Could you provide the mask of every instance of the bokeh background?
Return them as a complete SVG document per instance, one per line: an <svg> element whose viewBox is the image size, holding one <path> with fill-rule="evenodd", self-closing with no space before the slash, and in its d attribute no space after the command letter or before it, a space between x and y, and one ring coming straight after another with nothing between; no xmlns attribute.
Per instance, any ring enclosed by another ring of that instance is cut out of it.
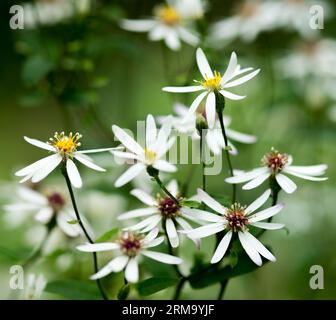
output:
<svg viewBox="0 0 336 320"><path fill-rule="evenodd" d="M325 9L324 29L305 33L298 31L305 20L297 22L300 26L266 27L250 39L233 35L231 39L211 41L210 35L214 23L239 15L246 18L254 15L253 7L265 1L250 1L247 8L245 1L208 1L204 15L194 24L201 37L201 44L213 66L218 70L224 69L232 51L236 52L241 65L261 68L261 72L254 80L238 89L237 93L247 92L248 97L241 101L227 103L226 111L232 118L232 128L256 135L259 141L254 145L238 145L239 155L233 158L234 168L247 169L259 166L261 157L273 146L280 151L292 154L296 165L327 163L329 181L316 183L297 179L298 189L293 195L281 193L280 199L287 206L275 220L286 223L288 230L266 233L264 242L271 245L278 261L266 265L255 272L230 280L225 297L229 299L336 299L335 215L336 95L336 44L335 1L278 1L311 6L318 3ZM4 204L14 201L18 181L13 174L15 170L39 158L43 153L24 142L23 135L46 140L56 131L66 130L79 131L84 135L83 148L115 145L111 129L112 123L131 129L136 128L136 121L145 119L148 113L158 116L172 113L173 101L191 104L193 95L174 95L161 92L164 85L181 85L199 77L195 62L195 48L185 44L176 53L160 42L150 42L145 33L133 33L121 29L119 23L122 18L136 19L152 15L153 7L159 3L151 0L91 1L87 9L61 21L22 30L10 30L9 25L9 7L17 2L3 0L0 4L1 65L0 80L0 142L1 146L0 179L0 202ZM87 216L97 236L118 225L116 218L119 213L141 205L129 196L131 185L116 190L112 184L124 169L114 165L109 155L96 158L99 163L110 168L106 174L96 174L83 168L84 188L76 193L81 211ZM38 244L42 227L31 218L18 225L17 221L0 208L0 299L10 298L9 279L9 268L28 257ZM91 257L75 251L73 246L80 240L64 239L55 236L54 245L29 271L37 273L42 272L49 281L80 281L91 288L87 279L91 272ZM194 290L187 286L181 298L215 299L219 284L205 289ZM324 290L312 290L309 286L311 265L321 265L324 269ZM209 193L225 196L231 188L223 182L226 170L221 175L208 178ZM112 298L123 283L122 275L115 275L105 278L103 282ZM56 188L66 193L65 184L56 172L43 182L42 187ZM201 183L201 170L195 165L192 181L188 180L190 196ZM70 289L58 295L55 288L41 297L54 299L75 298ZM247 203L263 191L261 187L252 191L239 192L240 201ZM165 275L174 271L145 262L144 269ZM191 260L195 251L191 243L185 242L181 249L181 255ZM182 184L190 172L190 166L181 165L176 177ZM170 299L174 289L170 288L146 298ZM213 246L212 240L205 240L201 248L205 255ZM249 28L257 28L262 22L256 18ZM136 290L132 290L130 297L138 298ZM87 289L88 298L94 297L94 293ZM321 50L321 41L328 41ZM102 255L101 264L107 260Z"/></svg>

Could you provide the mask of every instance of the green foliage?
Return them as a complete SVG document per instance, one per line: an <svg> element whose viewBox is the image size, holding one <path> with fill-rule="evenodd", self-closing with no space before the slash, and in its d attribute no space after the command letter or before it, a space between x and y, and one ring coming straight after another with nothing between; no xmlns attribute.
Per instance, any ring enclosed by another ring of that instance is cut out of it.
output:
<svg viewBox="0 0 336 320"><path fill-rule="evenodd" d="M28 85L34 85L47 75L53 68L54 67L52 62L44 56L42 55L36 54L38 55L33 55L28 58L25 62L22 69L22 78L24 82Z"/></svg>
<svg viewBox="0 0 336 320"><path fill-rule="evenodd" d="M173 286L177 284L179 280L178 278L162 277L153 277L138 283L136 287L138 291L141 296L148 296L157 292Z"/></svg>
<svg viewBox="0 0 336 320"><path fill-rule="evenodd" d="M97 238L95 242L105 242L111 240L111 238L112 238L116 235L117 235L120 229L118 228L114 228L110 230L103 234L99 237Z"/></svg>
<svg viewBox="0 0 336 320"><path fill-rule="evenodd" d="M126 300L129 294L131 288L130 284L125 284L119 291L117 295L117 299L120 300Z"/></svg>

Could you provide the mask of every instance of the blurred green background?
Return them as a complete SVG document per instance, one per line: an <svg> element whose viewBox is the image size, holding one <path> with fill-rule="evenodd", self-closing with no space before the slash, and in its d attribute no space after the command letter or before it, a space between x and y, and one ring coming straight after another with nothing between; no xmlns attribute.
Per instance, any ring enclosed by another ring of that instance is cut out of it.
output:
<svg viewBox="0 0 336 320"><path fill-rule="evenodd" d="M190 104L194 95L174 95L161 92L164 85L181 85L189 79L198 79L198 71L195 65L195 49L184 44L179 52L172 52L160 42L150 42L145 34L126 32L117 25L122 17L137 18L150 15L156 1L134 1L95 1L89 13L55 25L28 30L10 30L9 25L9 8L14 1L1 1L0 31L2 44L0 54L1 68L0 85L1 203L7 203L13 199L18 181L13 174L16 170L39 158L43 153L24 142L23 135L46 141L56 131L67 130L78 131L83 134L83 148L110 146L115 144L111 130L112 123L131 129L136 128L136 121L144 119L149 112L156 116L172 113L172 102L179 101ZM287 205L275 221L286 223L289 234L284 231L268 232L262 241L271 245L278 261L267 265L252 273L230 280L225 299L336 299L336 277L335 236L336 218L334 209L336 140L335 123L330 114L334 102L327 97L316 101L314 94L305 90L304 82L310 79L284 79L276 67L278 59L295 50L295 44L303 40L296 31L275 30L259 34L255 41L245 42L237 39L216 50L205 46L209 60L219 71L226 67L231 52L235 50L242 65L262 68L259 76L236 92L247 92L248 98L238 102L228 102L226 111L232 118L232 128L256 135L259 141L254 145L238 145L239 155L233 158L234 168L247 169L259 166L261 157L273 146L282 152L293 154L295 165L328 164L328 181L317 183L296 179L298 190L292 195L281 193L279 200ZM82 168L85 189L77 192L81 210L86 212L101 233L114 227L115 217L121 212L139 205L128 194L130 185L116 191L112 184L124 168L112 166L104 176L93 174ZM7 299L9 294L9 267L30 254L34 246L27 242L26 231L37 224L31 221L17 228L11 228L1 219L0 229L0 298ZM43 258L31 271L43 271L48 281L64 279L86 279L91 272L91 258L67 248ZM200 32L206 31L210 24L233 13L236 1L208 1L208 9L198 28ZM181 297L187 299L215 299L218 285L200 290L192 290L188 286ZM312 265L321 265L324 269L324 290L312 290L309 286L310 275L309 270ZM221 175L207 178L210 193L226 195L231 188L223 182L226 170ZM330 18L318 38L335 39L336 19ZM110 276L102 282L115 294L122 283L122 276ZM239 191L239 199L244 203L248 203L263 191L262 187L251 191ZM201 169L195 166L195 174L189 186L190 196L201 183ZM191 243L185 242L181 249L181 255L191 258L194 250ZM182 184L189 171L188 166L182 164L176 177ZM169 299L173 293L170 288L148 298ZM62 188L66 187L55 172L47 183L54 182ZM206 239L202 245L202 252L210 251L214 244ZM61 295L45 293L42 298L59 299ZM91 194L92 203L85 202ZM109 164L109 157L101 161ZM323 91L316 87L318 95ZM110 222L104 223L107 216ZM130 296L137 297L133 291ZM328 1L333 7L334 1Z"/></svg>

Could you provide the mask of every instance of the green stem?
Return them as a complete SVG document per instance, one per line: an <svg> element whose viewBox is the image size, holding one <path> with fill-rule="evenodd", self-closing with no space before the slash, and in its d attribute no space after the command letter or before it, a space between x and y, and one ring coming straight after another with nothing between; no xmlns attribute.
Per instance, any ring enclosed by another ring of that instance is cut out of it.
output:
<svg viewBox="0 0 336 320"><path fill-rule="evenodd" d="M218 300L222 300L225 292L225 290L227 286L229 279L224 280L222 283L221 281L220 289L217 299Z"/></svg>
<svg viewBox="0 0 336 320"><path fill-rule="evenodd" d="M176 288L174 293L173 300L179 300L181 294L185 283L186 283L187 279L188 278L181 278Z"/></svg>
<svg viewBox="0 0 336 320"><path fill-rule="evenodd" d="M201 131L200 136L200 155L202 167L202 188L205 192L206 190L206 182L205 167L206 167L204 159L204 154L203 139L203 135Z"/></svg>
<svg viewBox="0 0 336 320"><path fill-rule="evenodd" d="M65 165L62 168L62 173L66 181L66 182L74 210L79 224L86 237L88 241L92 244L94 243L84 226L79 213L74 195L70 180L66 170ZM104 300L108 300L106 293L105 293L101 284L100 279L97 279L96 282L99 290ZM93 252L93 253L94 270L96 274L98 272L98 268L97 253Z"/></svg>

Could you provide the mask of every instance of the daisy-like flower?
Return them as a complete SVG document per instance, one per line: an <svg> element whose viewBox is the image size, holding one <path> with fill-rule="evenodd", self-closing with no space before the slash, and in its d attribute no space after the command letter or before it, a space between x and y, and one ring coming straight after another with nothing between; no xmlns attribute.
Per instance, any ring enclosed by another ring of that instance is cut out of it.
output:
<svg viewBox="0 0 336 320"><path fill-rule="evenodd" d="M193 21L203 15L203 5L201 0L171 0L164 4L155 7L154 12L154 17L149 19L137 20L132 20L124 19L121 24L122 28L130 31L141 32L148 32L149 40L156 41L164 40L165 43L170 49L175 51L181 49L181 40L193 46L197 45L199 41L198 35L193 30Z"/></svg>
<svg viewBox="0 0 336 320"><path fill-rule="evenodd" d="M308 166L292 166L293 159L292 156L279 152L273 148L272 148L270 153L265 154L261 161L263 166L247 172L238 171L235 176L225 179L226 182L235 184L238 183L245 183L242 188L245 190L249 190L257 187L270 177L274 177L279 186L287 193L293 193L297 187L295 183L284 174L287 174L311 181L323 181L329 179L326 177L318 177L324 175L328 165L323 164Z"/></svg>
<svg viewBox="0 0 336 320"><path fill-rule="evenodd" d="M125 229L129 230L142 232L147 232L157 227L160 222L164 221L170 245L175 248L179 246L180 241L177 229L177 225L183 230L191 230L192 228L187 220L189 220L200 223L196 216L195 218L189 208L185 208L176 204L170 197L166 196L157 195L157 198L152 197L150 194L140 189L135 189L130 192L134 196L149 207L147 208L137 209L123 213L117 219L122 220L146 217L143 221ZM168 191L178 200L180 197L178 189L178 183L173 179L167 186ZM198 247L199 245L198 239L191 238Z"/></svg>
<svg viewBox="0 0 336 320"><path fill-rule="evenodd" d="M196 122L199 117L206 121L206 112L199 107L195 114L189 114L189 108L180 103L175 103L174 110L176 114L175 116L166 116L158 117L159 123L164 123L170 117L172 126L178 133L190 135L193 140L199 140L200 138L198 130L196 128ZM242 143L248 144L255 143L257 139L255 136L239 132L229 128L231 121L231 117L223 115L223 119L226 130L226 133L229 140L228 143L231 149L230 153L234 155L238 153L237 149L230 140L236 141ZM206 129L205 136L205 141L212 152L217 155L221 153L221 150L225 148L225 145L220 126L220 121L216 119L214 127L211 129Z"/></svg>
<svg viewBox="0 0 336 320"><path fill-rule="evenodd" d="M27 280L24 293L24 299L27 300L39 300L47 284L47 282L43 274L39 274L38 276L35 274L29 274Z"/></svg>
<svg viewBox="0 0 336 320"><path fill-rule="evenodd" d="M77 161L94 170L101 171L106 171L102 168L93 163L92 159L85 154L109 151L114 148L110 148L87 150L82 150L78 151L77 148L82 144L78 141L83 137L78 133L73 134L71 131L69 135L67 135L63 132L60 133L56 132L53 137L46 143L32 138L24 137L27 142L37 147L48 151L54 153L54 154L41 159L26 167L16 172L15 175L21 177L25 177L19 182L22 183L29 180L31 180L34 184L42 180L50 174L59 164L63 163L66 167L67 173L71 182L74 187L79 188L82 186L82 180L78 170L73 160L76 159Z"/></svg>
<svg viewBox="0 0 336 320"><path fill-rule="evenodd" d="M125 279L131 283L136 283L139 279L139 260L141 256L144 256L157 261L168 264L180 264L184 261L178 257L163 253L149 250L147 249L160 245L164 240L164 236L157 237L159 231L158 228L154 229L145 236L129 231L124 232L115 242L110 242L90 244L90 243L78 246L77 249L84 252L118 251L119 251L119 255L113 259L98 272L90 277L90 279L95 280L104 277L113 272L119 272L125 269Z"/></svg>
<svg viewBox="0 0 336 320"><path fill-rule="evenodd" d="M275 215L281 211L284 206L283 204L278 204L269 208L256 212L268 199L271 193L270 189L267 190L258 198L247 207L243 206L238 203L234 203L231 207L227 208L222 205L202 190L198 188L198 198L208 206L220 215L215 214L200 210L198 210L201 217L204 213L204 219L211 223L188 232L189 236L200 238L207 237L223 231L226 231L224 236L220 242L211 260L211 263L217 263L223 258L230 244L233 234L237 234L241 244L247 254L256 265L261 266L262 262L261 256L273 262L277 260L270 251L266 249L260 241L250 233L248 227L251 226L264 229L273 230L284 228L284 224L263 222L262 221Z"/></svg>
<svg viewBox="0 0 336 320"><path fill-rule="evenodd" d="M73 210L67 206L67 201L60 192L50 192L45 195L26 187L23 186L18 188L17 192L19 200L15 203L9 204L4 206L4 210L11 213L33 214L35 220L45 225L46 225L55 219L57 225L62 232L70 237L76 237L82 234L81 229L78 224L70 224L69 221L76 220L76 216Z"/></svg>
<svg viewBox="0 0 336 320"><path fill-rule="evenodd" d="M259 73L260 69L252 71L254 68L247 68L241 69L237 62L237 56L233 51L227 68L222 77L219 72L215 71L213 72L202 49L198 48L196 52L196 59L199 70L203 78L203 81L196 81L198 85L182 87L165 87L161 90L169 92L182 93L202 91L193 102L190 107L189 112L191 114L195 113L201 102L206 98L206 106L205 106L209 128L214 128L216 117L216 92L231 100L238 100L243 99L247 96L238 95L228 91L226 89L238 86L248 81L254 77Z"/></svg>
<svg viewBox="0 0 336 320"><path fill-rule="evenodd" d="M158 131L156 126L155 121L152 115L148 115L146 121L146 145L144 148L122 129L116 125L112 125L112 130L117 139L121 142L128 151L124 152L114 150L110 152L117 157L124 159L135 160L136 162L119 177L115 183L115 187L120 187L132 180L142 172L144 172L148 167L152 167L159 171L168 172L174 172L177 170L176 166L163 159L162 159L175 142L175 137L170 138L171 126L170 121L167 121Z"/></svg>

